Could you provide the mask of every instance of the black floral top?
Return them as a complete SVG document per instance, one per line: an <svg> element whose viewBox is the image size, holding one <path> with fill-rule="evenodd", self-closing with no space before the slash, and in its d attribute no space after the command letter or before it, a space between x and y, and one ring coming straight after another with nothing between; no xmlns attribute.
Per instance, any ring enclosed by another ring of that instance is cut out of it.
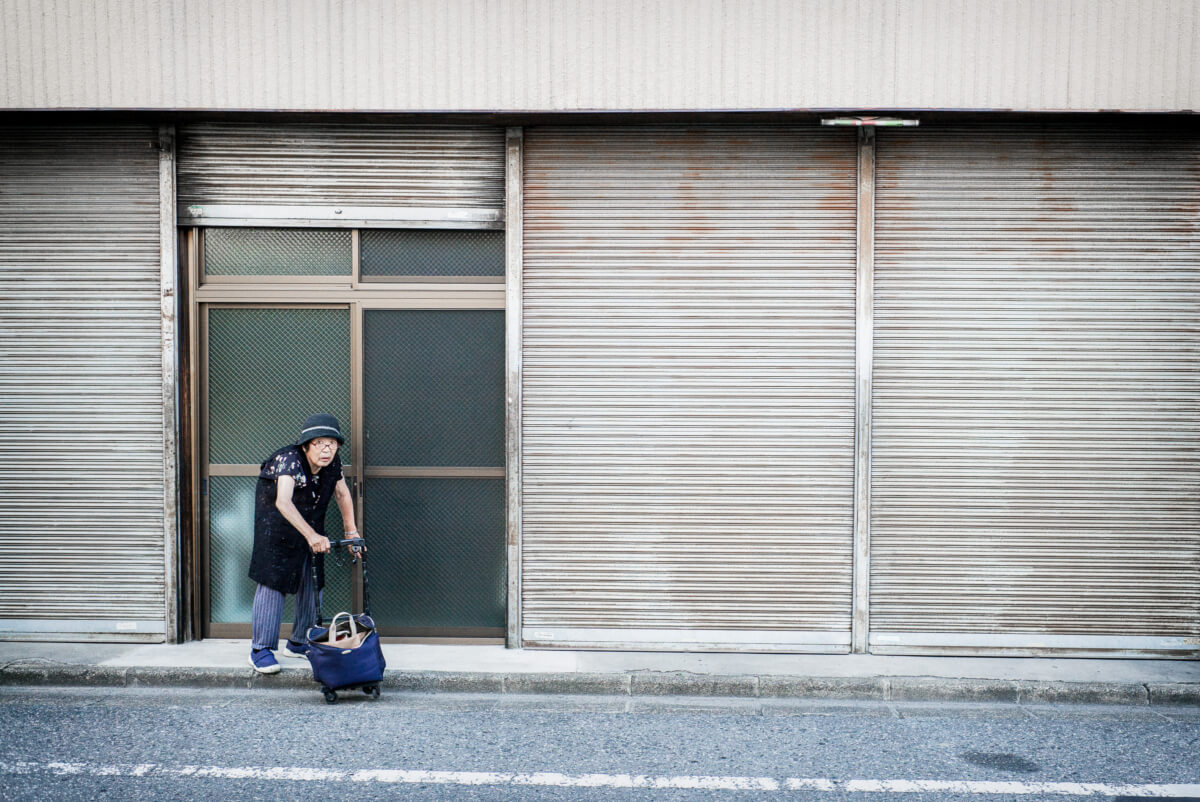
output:
<svg viewBox="0 0 1200 802"><path fill-rule="evenodd" d="M311 551L301 533L281 515L275 505L279 477L290 476L294 479L292 501L298 512L317 533L324 535L326 513L338 481L344 478L340 458L336 455L331 463L314 475L299 446L293 445L279 449L262 463L256 490L254 544L249 574L254 581L283 593L295 593L298 589L303 563ZM318 586L324 586L324 555L317 555L315 560Z"/></svg>

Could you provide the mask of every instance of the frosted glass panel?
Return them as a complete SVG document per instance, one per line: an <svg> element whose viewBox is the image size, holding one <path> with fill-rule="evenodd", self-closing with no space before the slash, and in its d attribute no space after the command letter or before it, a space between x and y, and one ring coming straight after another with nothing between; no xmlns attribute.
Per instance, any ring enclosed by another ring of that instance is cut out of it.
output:
<svg viewBox="0 0 1200 802"><path fill-rule="evenodd" d="M409 276L488 276L503 277L505 273L505 233L501 231L408 229L404 230L365 230L361 232L361 256L360 273L363 278Z"/></svg>
<svg viewBox="0 0 1200 802"><path fill-rule="evenodd" d="M381 626L408 628L501 628L505 626L506 595L503 479L370 479L369 502L365 510L369 544L369 587L373 613Z"/></svg>
<svg viewBox="0 0 1200 802"><path fill-rule="evenodd" d="M502 467L504 463L504 314L501 310L367 311L364 316L365 358L364 380L366 461L368 465Z"/></svg>
<svg viewBox="0 0 1200 802"><path fill-rule="evenodd" d="M278 448L296 440L305 417L316 412L330 412L339 419L348 442L340 449L343 463L350 464L350 317L348 309L217 308L209 311L208 403L210 464L259 464Z"/></svg>
<svg viewBox="0 0 1200 802"><path fill-rule="evenodd" d="M216 476L209 479L210 530L210 620L215 623L250 623L255 584L248 576L253 541L255 478ZM326 558L326 588L322 606L326 619L338 611L350 609L351 593L351 574L347 557L331 556ZM332 538L340 538L344 529L335 505L331 503L326 522L326 534ZM292 597L288 596L283 621L290 622L293 617Z"/></svg>
<svg viewBox="0 0 1200 802"><path fill-rule="evenodd" d="M208 276L281 275L311 276L340 275L349 276L352 272L352 235L350 230L235 228L211 228L204 231L204 272Z"/></svg>

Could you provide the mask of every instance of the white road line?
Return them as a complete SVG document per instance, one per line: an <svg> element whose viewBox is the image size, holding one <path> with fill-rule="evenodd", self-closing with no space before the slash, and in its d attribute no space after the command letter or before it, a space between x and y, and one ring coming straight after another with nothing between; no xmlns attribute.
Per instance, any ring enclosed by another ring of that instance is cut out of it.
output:
<svg viewBox="0 0 1200 802"><path fill-rule="evenodd" d="M1200 791L1200 784L1129 784L992 781L885 780L850 780L840 784L841 790L853 792L911 793L942 792L986 794L1080 796L1185 797L1196 797Z"/></svg>
<svg viewBox="0 0 1200 802"><path fill-rule="evenodd" d="M172 766L157 764L122 764L114 765L56 762L0 761L0 775L25 775L47 773L58 776L151 777L185 777L287 781L338 782L480 786L646 789L680 789L756 791L804 790L826 792L856 792L903 794L938 792L987 795L992 794L1058 796L1115 796L1156 798L1200 797L1200 784L1134 784L903 779L877 780L866 779L788 778L729 776L658 776L627 774L590 774L478 772L378 769L344 770L307 767L264 767Z"/></svg>

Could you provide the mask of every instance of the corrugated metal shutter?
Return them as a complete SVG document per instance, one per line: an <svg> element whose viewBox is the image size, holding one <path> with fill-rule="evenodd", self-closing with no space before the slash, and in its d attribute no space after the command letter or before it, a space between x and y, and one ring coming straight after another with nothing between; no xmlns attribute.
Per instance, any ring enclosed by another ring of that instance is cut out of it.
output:
<svg viewBox="0 0 1200 802"><path fill-rule="evenodd" d="M160 333L160 248L157 131L141 124L118 127L0 128L0 633L74 632L149 633L161 640L164 632L163 439Z"/></svg>
<svg viewBox="0 0 1200 802"><path fill-rule="evenodd" d="M644 645L664 648L838 651L848 649L851 599L855 281L855 143L845 130L746 128L531 129L526 134L525 175L522 470L522 625L525 644L567 646Z"/></svg>
<svg viewBox="0 0 1200 802"><path fill-rule="evenodd" d="M981 649L1039 646L1072 650L1196 650L1200 634L1200 204L1200 139L1194 125L1159 121L1155 125L934 127L880 133L878 150L870 619L873 651L949 645Z"/></svg>
<svg viewBox="0 0 1200 802"><path fill-rule="evenodd" d="M179 141L178 184L180 215L193 205L304 206L349 205L373 207L442 207L502 209L504 204L504 129L484 126L404 126L358 123L314 125L211 122L180 127Z"/></svg>

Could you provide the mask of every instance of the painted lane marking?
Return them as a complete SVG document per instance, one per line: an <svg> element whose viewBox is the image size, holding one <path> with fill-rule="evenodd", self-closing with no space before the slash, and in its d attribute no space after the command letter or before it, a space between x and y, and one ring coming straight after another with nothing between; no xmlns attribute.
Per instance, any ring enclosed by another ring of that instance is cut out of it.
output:
<svg viewBox="0 0 1200 802"><path fill-rule="evenodd" d="M553 772L522 773L376 769L346 770L299 767L168 766L157 764L122 764L114 765L56 762L0 761L0 775L21 775L48 773L61 776L148 777L182 777L294 781L483 786L643 789L677 789L751 791L803 790L829 792L865 792L903 794L939 792L986 795L993 794L1060 796L1114 796L1156 798L1200 797L1200 784L1135 784L940 780L784 778L732 776L659 776L624 774L565 774Z"/></svg>
<svg viewBox="0 0 1200 802"><path fill-rule="evenodd" d="M1082 796L1173 797L1195 797L1200 788L1200 784L1123 784L1044 782L992 781L887 780L851 780L840 783L840 789L849 792L916 793L941 792L983 794Z"/></svg>
<svg viewBox="0 0 1200 802"><path fill-rule="evenodd" d="M732 790L780 790L780 782L772 778L693 776L659 777L623 774L616 775L608 774L569 775L550 772L523 773L377 770L364 770L351 773L347 779L356 782L375 782L417 784L497 785L566 787Z"/></svg>

